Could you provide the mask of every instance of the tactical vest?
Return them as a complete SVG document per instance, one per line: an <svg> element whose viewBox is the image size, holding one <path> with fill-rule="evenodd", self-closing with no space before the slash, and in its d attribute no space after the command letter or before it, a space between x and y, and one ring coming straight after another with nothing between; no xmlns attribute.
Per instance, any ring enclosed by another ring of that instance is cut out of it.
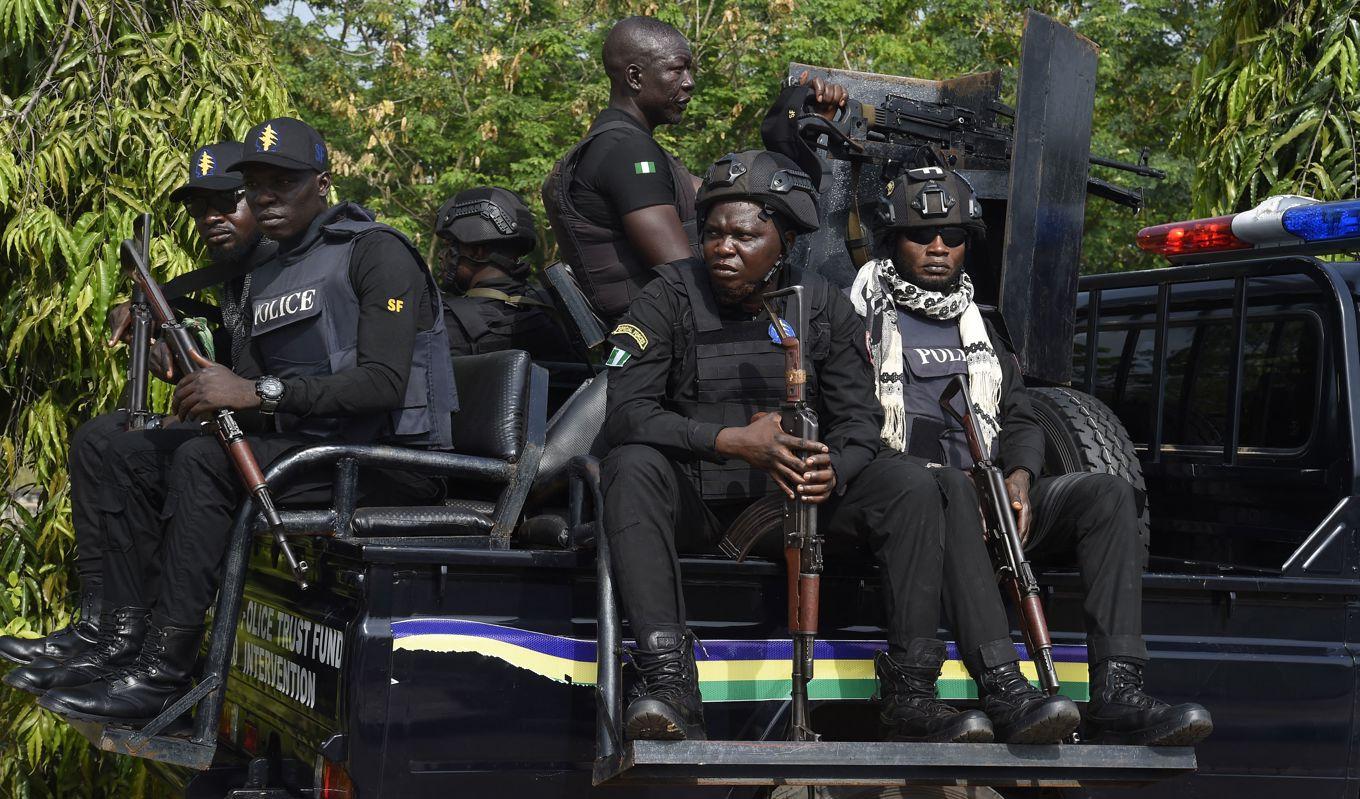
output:
<svg viewBox="0 0 1360 799"><path fill-rule="evenodd" d="M973 462L963 431L951 418L947 420L939 405L939 398L954 375L967 375L967 362L962 347L957 319L938 321L905 312L899 307L897 318L903 344L904 371L902 376L907 424L906 437L908 453L936 463L962 468L970 467ZM962 412L962 399L955 398L955 404ZM996 443L991 454L995 457Z"/></svg>
<svg viewBox="0 0 1360 799"><path fill-rule="evenodd" d="M643 262L622 230L603 227L587 219L574 205L570 191L581 158L589 144L603 133L625 129L641 136L647 134L630 123L615 120L594 128L556 163L543 185L542 194L546 211L564 261L570 265L584 292L596 310L610 322L622 316L633 299L654 275L652 265ZM697 249L698 237L694 204L696 194L692 176L678 159L666 152L673 179L678 212L691 247Z"/></svg>
<svg viewBox="0 0 1360 799"><path fill-rule="evenodd" d="M689 298L693 314L693 328L688 337L696 370L695 401L666 401L669 408L691 419L733 427L746 426L757 411L776 411L784 396L784 354L776 341L769 318L742 321L720 320L715 299L701 262L685 262L661 267L657 271L673 283L678 281ZM723 463L700 461L694 465L693 479L703 498L709 502L759 498L777 488L768 474L735 457ZM829 324L822 318L827 299L827 283L814 273L795 273L790 279L804 283L811 331L797 331L807 360L826 357L830 344ZM806 387L808 402L816 407L820 394L816 368L809 368Z"/></svg>
<svg viewBox="0 0 1360 799"><path fill-rule="evenodd" d="M451 447L451 415L458 407L438 288L427 266L404 235L378 222L345 219L323 226L317 240L303 252L277 257L255 271L252 281L252 340L265 372L284 379L335 374L357 366L359 303L348 276L354 242L373 231L393 232L411 251L424 273L433 322L432 330L417 332L403 406L395 411L351 417L324 417L277 414L279 430L367 443L381 438L402 444L440 448Z"/></svg>

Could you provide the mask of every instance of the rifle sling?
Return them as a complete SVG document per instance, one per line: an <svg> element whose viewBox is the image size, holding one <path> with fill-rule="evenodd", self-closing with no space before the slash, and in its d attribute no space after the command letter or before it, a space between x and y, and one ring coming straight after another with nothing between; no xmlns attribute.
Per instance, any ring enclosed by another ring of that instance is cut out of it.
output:
<svg viewBox="0 0 1360 799"><path fill-rule="evenodd" d="M523 295L513 295L491 288L473 288L465 292L463 296L477 298L486 298L500 301L516 307L523 306L529 306L540 307L556 311L552 305Z"/></svg>

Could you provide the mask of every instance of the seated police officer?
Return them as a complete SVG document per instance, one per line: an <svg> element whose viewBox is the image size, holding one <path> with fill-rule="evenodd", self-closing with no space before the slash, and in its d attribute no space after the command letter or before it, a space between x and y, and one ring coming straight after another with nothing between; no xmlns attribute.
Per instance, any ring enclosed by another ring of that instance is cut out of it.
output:
<svg viewBox="0 0 1360 799"><path fill-rule="evenodd" d="M417 252L403 236L352 203L326 207L330 184L325 145L316 131L295 119L277 118L258 125L247 136L244 156L234 167L243 173L247 200L263 231L280 244L276 256L253 272L250 300L252 311L251 343L235 371L214 365L179 380L172 407L180 418L203 420L224 408L243 413L243 426L254 418L258 432L246 437L262 467L295 449L323 442L382 442L421 447L449 447L454 395L437 285ZM188 690L206 611L215 595L231 520L245 493L216 437L201 429L174 428L123 433L108 444L107 480L121 489L119 508L107 511L106 602L119 616L120 626L100 635L116 669L90 675L85 685L49 690L39 701L43 707L79 719L139 725L156 716ZM437 501L441 481L410 475L380 475L362 490L392 504ZM319 474L279 495L280 501L324 501L329 495L328 475ZM154 595L146 589L146 574L161 573Z"/></svg>
<svg viewBox="0 0 1360 799"><path fill-rule="evenodd" d="M554 305L528 284L530 265L522 258L533 251L537 243L532 212L515 192L496 187L478 187L457 193L439 209L435 231L442 243L440 284L443 291L443 312L452 356L516 349L527 351L535 361L568 362L581 360L552 314Z"/></svg>
<svg viewBox="0 0 1360 799"><path fill-rule="evenodd" d="M975 493L963 469L973 464L962 430L947 423L937 401L953 375L966 375L985 442L1001 467L1027 552L1036 560L1075 555L1086 591L1085 614L1092 678L1083 734L1084 740L1153 745L1192 744L1212 730L1208 711L1196 704L1169 706L1143 693L1143 668L1149 656L1141 634L1141 577L1147 550L1139 535L1134 490L1126 480L1106 473L1080 473L1041 478L1046 440L1031 407L1015 357L1004 340L982 318L973 300L973 283L963 270L969 239L982 233L981 208L968 182L959 174L932 167L910 171L896 180L883 204L878 250L883 255L861 267L850 293L857 312L866 317L877 388L885 413L884 442L918 459L945 466L935 470L949 499L947 512L953 535L945 561L946 592L964 660L978 684L984 710L994 717L998 740L1015 740L1011 728L998 720L1041 701L1016 667L1017 655L985 547ZM1057 741L1080 721L1071 704L1050 715L1048 738Z"/></svg>
<svg viewBox="0 0 1360 799"><path fill-rule="evenodd" d="M217 348L218 360L230 367L248 341L248 315L243 308L252 269L273 255L275 244L263 238L244 198L241 176L224 168L242 156L241 142L224 141L195 149L190 156L190 179L171 193L170 200L185 204L211 264L168 282L162 289L173 305L190 313L215 315L225 335ZM92 648L102 625L113 623L111 613L101 615L104 577L103 553L105 530L101 508L102 466L108 441L128 428L127 411L120 410L95 417L78 428L71 437L69 465L73 528L76 545L75 567L81 584L81 620L42 639L22 639L11 636L0 637L0 657L31 667L7 673L5 683L37 693L53 687L51 667L76 656L94 655ZM164 341L152 345L149 371L161 378L173 382L175 371ZM131 311L126 301L109 311L108 324L113 331L124 329ZM218 308L187 300L186 294L215 286Z"/></svg>
<svg viewBox="0 0 1360 799"><path fill-rule="evenodd" d="M676 552L688 549L710 550L737 512L776 487L788 496L825 506L822 527L832 535L865 534L884 570L891 656L880 661L884 698L883 718L892 737L905 740L990 741L991 727L980 712L958 713L934 698L946 646L935 638L939 618L944 521L941 493L927 468L895 456L879 457L881 412L874 398L862 324L844 297L816 274L794 271L783 262L798 233L817 229L817 196L808 177L787 158L763 150L727 155L712 166L698 194L703 258L663 265L613 332L605 432L613 448L603 461L604 523L623 606L637 644L631 656L641 676L640 694L628 707L623 723L633 738L704 738L705 728ZM776 409L784 392L784 359L761 312L761 293L799 282L806 288L808 318L799 334L808 353L807 396L819 415L822 442L812 442L783 434Z"/></svg>

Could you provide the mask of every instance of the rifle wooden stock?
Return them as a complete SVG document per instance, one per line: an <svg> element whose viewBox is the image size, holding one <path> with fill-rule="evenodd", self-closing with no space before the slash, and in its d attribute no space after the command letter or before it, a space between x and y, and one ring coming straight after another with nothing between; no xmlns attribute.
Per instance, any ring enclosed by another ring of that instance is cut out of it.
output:
<svg viewBox="0 0 1360 799"><path fill-rule="evenodd" d="M213 427L241 483L254 500L265 519L277 544L287 560L298 585L304 590L309 586L305 576L309 565L297 558L284 534L284 526L259 464L232 411L220 408L209 424ZM162 331L182 376L201 371L213 363L203 356L190 331L178 322L171 306L149 271L146 262L128 240L124 241L121 250L123 265L128 268L137 287L144 293L151 316Z"/></svg>
<svg viewBox="0 0 1360 799"><path fill-rule="evenodd" d="M964 376L955 376L941 395L939 403L944 413L962 425L974 463L971 471L974 485L980 496L989 548L1000 578L1007 587L1019 614L1027 647L1043 689L1050 695L1056 695L1060 688L1052 653L1052 644L1040 596L1040 588L1023 550L1023 544L1001 470L993 464L981 445L981 433L972 414L972 403ZM961 396L965 411L960 412L952 406L954 396Z"/></svg>

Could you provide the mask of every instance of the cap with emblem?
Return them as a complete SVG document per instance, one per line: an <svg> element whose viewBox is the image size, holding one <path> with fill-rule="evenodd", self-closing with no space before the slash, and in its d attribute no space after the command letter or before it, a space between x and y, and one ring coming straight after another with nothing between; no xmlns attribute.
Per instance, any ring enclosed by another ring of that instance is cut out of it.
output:
<svg viewBox="0 0 1360 799"><path fill-rule="evenodd" d="M239 169L246 164L260 164L276 166L287 169L323 172L328 170L328 152L322 136L312 127L297 119L282 117L268 120L253 127L246 135L241 158L228 168Z"/></svg>
<svg viewBox="0 0 1360 799"><path fill-rule="evenodd" d="M781 154L763 150L750 150L738 153L730 153L720 158L710 167L696 196L695 205L701 224L712 204L727 200L745 200L760 204L782 216L785 222L800 232L810 232L819 228L818 193L810 177L789 158Z"/></svg>
<svg viewBox="0 0 1360 799"><path fill-rule="evenodd" d="M984 228L981 206L970 183L960 173L934 166L905 170L885 187L885 195L879 199L879 220L881 228L891 230L952 226L963 227L975 231Z"/></svg>
<svg viewBox="0 0 1360 799"><path fill-rule="evenodd" d="M237 189L243 185L243 178L239 172L229 171L228 168L241 158L243 144L235 141L224 141L196 148L192 153L189 160L189 178L186 183L176 188L170 195L170 201L178 202L186 198L190 192L195 190L220 191Z"/></svg>

